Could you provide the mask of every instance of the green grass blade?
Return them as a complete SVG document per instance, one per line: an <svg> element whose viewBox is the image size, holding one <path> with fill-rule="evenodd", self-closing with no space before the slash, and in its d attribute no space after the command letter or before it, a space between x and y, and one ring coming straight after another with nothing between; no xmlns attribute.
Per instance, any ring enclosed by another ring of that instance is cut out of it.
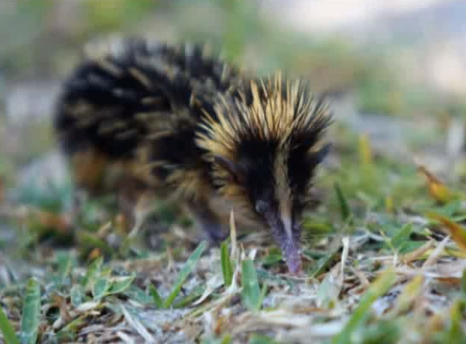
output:
<svg viewBox="0 0 466 344"><path fill-rule="evenodd" d="M3 335L6 344L20 344L20 342L15 332L13 327L4 312L1 306L0 309L0 329Z"/></svg>
<svg viewBox="0 0 466 344"><path fill-rule="evenodd" d="M343 221L347 221L351 214L350 207L349 209L348 203L340 186L338 182L334 182L334 187L336 192L340 207L340 210Z"/></svg>
<svg viewBox="0 0 466 344"><path fill-rule="evenodd" d="M361 324L362 324L369 314L371 305L380 297L388 291L396 280L396 273L391 269L386 271L373 282L362 298L358 306L347 323L339 334L332 339L331 344L344 344L348 343L348 338L351 338L351 334L355 332Z"/></svg>
<svg viewBox="0 0 466 344"><path fill-rule="evenodd" d="M64 284L66 279L69 275L72 269L73 265L73 260L70 254L60 254L57 256L58 264L58 272L56 278L56 283L59 284Z"/></svg>
<svg viewBox="0 0 466 344"><path fill-rule="evenodd" d="M34 279L30 279L27 285L26 290L26 294L24 300L22 315L21 326L20 338L22 344L35 344L37 340L39 327L40 323L40 311L41 303L40 286L38 282Z"/></svg>
<svg viewBox="0 0 466 344"><path fill-rule="evenodd" d="M309 273L309 277L311 278L315 278L317 277L325 271L330 264L336 257L338 253L338 250L333 250L324 256L320 258L314 266L310 269Z"/></svg>
<svg viewBox="0 0 466 344"><path fill-rule="evenodd" d="M195 288L189 293L190 294L184 296L178 300L177 301L177 302L173 304L173 308L179 309L180 308L185 308L197 300L202 296L206 289L206 287L204 286L199 286Z"/></svg>
<svg viewBox="0 0 466 344"><path fill-rule="evenodd" d="M123 293L132 300L133 300L144 305L149 305L153 303L153 299L148 288L145 290L142 289L133 284Z"/></svg>
<svg viewBox="0 0 466 344"><path fill-rule="evenodd" d="M266 294L267 296L268 287L266 283L263 283L260 294L258 304L258 308L259 310L262 304L263 304L263 299L264 301Z"/></svg>
<svg viewBox="0 0 466 344"><path fill-rule="evenodd" d="M70 297L71 303L74 307L78 307L79 305L83 303L84 297L84 291L81 285L77 284L73 286L70 291Z"/></svg>
<svg viewBox="0 0 466 344"><path fill-rule="evenodd" d="M463 298L466 299L466 269L464 269L462 274L461 283L461 293Z"/></svg>
<svg viewBox="0 0 466 344"><path fill-rule="evenodd" d="M231 285L233 276L232 266L229 253L228 251L228 247L227 242L223 242L221 246L221 262L222 270L224 281L225 286L227 287Z"/></svg>
<svg viewBox="0 0 466 344"><path fill-rule="evenodd" d="M204 338L201 342L201 344L229 344L233 341L232 340L230 335L226 335L222 338L213 338L207 337L209 338Z"/></svg>
<svg viewBox="0 0 466 344"><path fill-rule="evenodd" d="M59 331L56 336L59 341L59 343L64 342L70 342L70 341L74 342L75 341L77 332L86 324L87 314L84 314L70 322Z"/></svg>
<svg viewBox="0 0 466 344"><path fill-rule="evenodd" d="M111 284L108 279L107 277L99 277L95 282L92 291L93 296L94 300L97 300L103 297L107 292L111 286Z"/></svg>
<svg viewBox="0 0 466 344"><path fill-rule="evenodd" d="M112 282L110 287L107 291L105 295L119 294L124 292L125 291L131 286L133 282L136 277L135 275L132 276L120 277L116 279Z"/></svg>
<svg viewBox="0 0 466 344"><path fill-rule="evenodd" d="M280 343L266 336L257 334L253 334L250 339L248 343L249 344L280 344Z"/></svg>
<svg viewBox="0 0 466 344"><path fill-rule="evenodd" d="M149 286L149 290L155 304L157 308L161 309L161 307L162 309L164 304L163 300L157 290L153 284L150 284Z"/></svg>
<svg viewBox="0 0 466 344"><path fill-rule="evenodd" d="M460 300L457 300L451 308L451 316L450 327L447 334L447 338L446 343L465 343L466 335L462 328L462 314L464 306Z"/></svg>
<svg viewBox="0 0 466 344"><path fill-rule="evenodd" d="M413 230L413 226L410 222L401 228L391 239L391 243L392 247L398 250L409 241L410 236Z"/></svg>
<svg viewBox="0 0 466 344"><path fill-rule="evenodd" d="M203 240L196 249L191 255L186 262L179 274L176 282L171 293L167 298L164 303L164 308L169 308L179 293L181 288L188 276L194 269L197 263L207 246L207 242Z"/></svg>
<svg viewBox="0 0 466 344"><path fill-rule="evenodd" d="M246 307L252 310L258 310L261 305L261 291L259 285L257 274L252 260L242 260L242 273L241 280L243 289L241 294L243 303Z"/></svg>
<svg viewBox="0 0 466 344"><path fill-rule="evenodd" d="M229 344L233 341L232 340L230 335L225 335L223 339L221 340L220 344Z"/></svg>
<svg viewBox="0 0 466 344"><path fill-rule="evenodd" d="M102 257L98 257L91 263L88 269L83 281L82 282L82 286L87 290L93 286L95 280L99 274L103 263L103 259Z"/></svg>

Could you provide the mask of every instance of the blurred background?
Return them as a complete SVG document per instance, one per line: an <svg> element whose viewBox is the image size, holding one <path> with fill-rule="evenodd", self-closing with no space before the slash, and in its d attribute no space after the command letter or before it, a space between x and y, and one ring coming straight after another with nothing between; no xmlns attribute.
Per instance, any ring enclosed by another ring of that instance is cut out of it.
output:
<svg viewBox="0 0 466 344"><path fill-rule="evenodd" d="M329 136L335 145L315 183L323 202L303 222L304 251L310 279L303 279L303 288L288 283L277 274L282 256L254 231L246 243L258 249L262 286L273 286L272 300L286 300L286 313L280 313L288 330L298 314L316 313L316 317L300 323L307 342L307 333L331 333L343 325L341 317L355 310L355 301L385 262L400 262L398 273L408 276L427 274L426 283L407 284L409 289L392 289L378 306L382 321L362 315L375 292L362 302L344 333L360 343L393 343L412 326L408 340L440 343L433 334L445 326L446 343L466 342L459 337L464 293L458 293L464 262L464 252L447 240L428 214L434 213L465 224L466 198L463 191L466 180L465 130L466 110L466 0L453 0L67 0L0 0L0 300L16 327L25 298L23 282L32 275L43 283L40 331L43 337L50 335L49 342L110 329L120 331L120 296L114 305L113 296L83 315L73 308L88 302L81 287L81 273L87 270L83 289L92 285L94 298L99 280L99 298L109 290L110 269L93 266L86 270L73 268L98 257L110 258L115 271L137 272L137 280L124 297L133 315L141 311L134 304L153 305L152 287L167 293L179 278L177 265L193 250L196 238L185 231L193 222L161 203L142 236L128 235L121 215L103 200L85 202L77 212L71 205L74 195L65 163L58 151L51 125L55 102L62 82L79 61L82 47L88 40L118 34L142 34L165 42L209 42L231 62L261 75L280 70L309 79L316 91L328 93L336 119ZM247 323L255 329L260 323L233 308L219 311L231 298L208 308L197 298L211 287L210 274L202 271L182 287L181 307L197 304L203 315L202 329ZM402 297L395 313L387 309L399 293ZM465 248L464 238L457 229L452 238ZM289 305L299 304L299 312L288 318ZM198 327L188 320L186 332L197 333ZM145 319L161 333L159 323L148 315ZM304 298L287 297L288 292L302 294ZM273 315L273 326L279 324L277 315ZM340 241L344 247L340 264ZM31 326L40 326L32 316ZM41 304L34 297L29 304ZM351 241L340 240L350 234ZM354 331L356 324L364 333ZM72 250L61 250L71 244Z"/></svg>
<svg viewBox="0 0 466 344"><path fill-rule="evenodd" d="M262 74L280 69L309 78L317 91L328 92L332 99L338 125L368 136L374 148L400 159L412 159L413 154L420 155L429 162L431 168L441 173L460 161L463 153L466 81L466 3L460 0L442 1L432 0L404 1L336 0L280 1L276 0L246 1L220 0L215 1L107 0L39 0L35 1L0 1L0 179L6 185L33 182L41 186L45 180L64 177L63 166L57 153L50 125L54 102L62 80L78 61L82 46L87 40L106 35L139 33L169 42L208 41L223 52L226 59Z"/></svg>

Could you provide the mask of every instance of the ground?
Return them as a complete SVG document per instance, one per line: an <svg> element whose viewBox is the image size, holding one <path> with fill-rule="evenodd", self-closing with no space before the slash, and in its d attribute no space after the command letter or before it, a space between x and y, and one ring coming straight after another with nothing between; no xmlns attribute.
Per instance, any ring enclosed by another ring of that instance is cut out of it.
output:
<svg viewBox="0 0 466 344"><path fill-rule="evenodd" d="M466 341L466 250L465 203L464 104L457 95L440 94L437 87L425 87L426 79L407 81L406 75L394 77L393 66L384 54L370 55L334 39L311 41L274 30L251 21L241 5L228 13L229 31L212 39L226 49L227 58L257 69L260 74L280 67L311 78L319 91L329 91L336 120L328 136L334 147L314 181L321 199L318 208L307 214L303 224L304 268L300 276L289 275L277 249L266 232L243 233L231 217L231 235L220 247L196 240L199 233L188 217L179 215L168 203L157 202L157 209L142 228L126 229L110 198L87 200L77 214L72 212L73 185L50 131L50 116L44 115L42 122L29 119L47 112L58 89L55 81L35 75L31 84L25 66L46 65L67 70L76 56L75 43L99 28L120 25L111 14L131 10L136 19L147 7L114 9L102 18L92 17L85 28L61 18L46 28L64 35L52 45L55 53L24 55L19 50L0 61L5 70L26 73L6 86L6 113L0 117L0 268L0 341L11 343L291 343L461 343ZM195 25L174 15L156 22L155 29L175 20L188 32ZM399 47L388 56L391 63L407 50ZM213 23L217 25L212 7L200 6ZM67 13L61 6L55 6L54 13ZM248 23L243 31L236 22ZM91 9L99 1L89 0ZM72 26L71 34L61 31Z"/></svg>

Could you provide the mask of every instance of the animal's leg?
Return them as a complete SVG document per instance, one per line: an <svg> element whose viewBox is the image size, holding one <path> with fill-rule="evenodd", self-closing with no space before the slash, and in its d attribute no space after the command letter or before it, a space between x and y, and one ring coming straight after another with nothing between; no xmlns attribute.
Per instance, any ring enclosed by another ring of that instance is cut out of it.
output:
<svg viewBox="0 0 466 344"><path fill-rule="evenodd" d="M103 193L103 181L106 169L108 165L108 159L103 155L90 148L89 150L78 151L73 154L70 159L71 170L76 184L79 188L85 189L90 195L94 196Z"/></svg>
<svg viewBox="0 0 466 344"><path fill-rule="evenodd" d="M107 160L105 156L97 152L93 149L86 149L88 150L75 151L69 158L70 172L74 180L74 187L71 208L71 218L73 223L74 223L82 209L84 204L91 198L97 197L104 192L102 181L107 165Z"/></svg>
<svg viewBox="0 0 466 344"><path fill-rule="evenodd" d="M119 183L118 192L118 207L126 222L131 232L130 235L134 235L139 231L148 215L153 211L153 203L155 196L145 184L133 178L126 178Z"/></svg>

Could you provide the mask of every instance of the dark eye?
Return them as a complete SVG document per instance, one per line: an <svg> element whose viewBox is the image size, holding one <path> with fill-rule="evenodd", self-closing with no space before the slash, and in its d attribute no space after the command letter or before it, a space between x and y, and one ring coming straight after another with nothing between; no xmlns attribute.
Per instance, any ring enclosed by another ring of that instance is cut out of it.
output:
<svg viewBox="0 0 466 344"><path fill-rule="evenodd" d="M256 202L255 208L258 213L262 214L267 212L269 208L269 206L267 202L260 200Z"/></svg>

